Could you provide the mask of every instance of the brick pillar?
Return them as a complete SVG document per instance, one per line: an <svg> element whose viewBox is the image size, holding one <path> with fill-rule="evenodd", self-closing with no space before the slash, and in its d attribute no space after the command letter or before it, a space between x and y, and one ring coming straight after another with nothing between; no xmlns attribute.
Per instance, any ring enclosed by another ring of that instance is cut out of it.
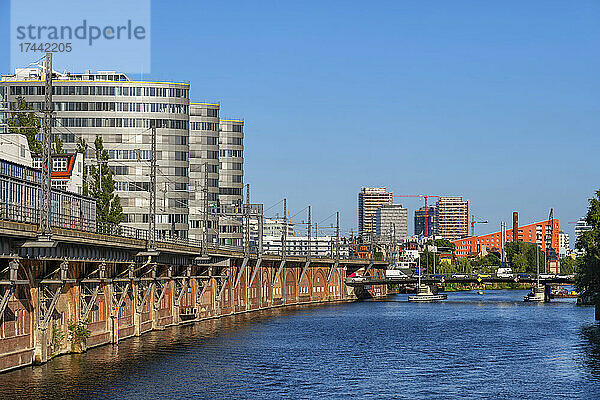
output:
<svg viewBox="0 0 600 400"><path fill-rule="evenodd" d="M141 310L138 310L137 299L139 295L140 287L139 282L135 281L132 281L133 304L133 311L132 309L133 314L134 334L136 336L141 336L141 325L142 319Z"/></svg>
<svg viewBox="0 0 600 400"><path fill-rule="evenodd" d="M118 325L118 313L116 309L115 304L113 304L114 295L113 294L113 286L109 284L107 287L107 292L109 300L108 304L110 312L109 324L109 328L111 340L110 339L111 343L117 344L119 340Z"/></svg>
<svg viewBox="0 0 600 400"><path fill-rule="evenodd" d="M180 307L178 303L177 305L177 294L175 288L175 283L173 278L169 282L170 287L171 291L172 307L171 306L172 323L175 324L179 324L180 322L180 313L179 315Z"/></svg>
<svg viewBox="0 0 600 400"><path fill-rule="evenodd" d="M48 339L47 330L40 329L40 318L39 311L40 303L39 298L40 290L39 286L36 284L30 288L32 301L34 329L33 334L33 363L38 364L45 363L48 358L47 349Z"/></svg>

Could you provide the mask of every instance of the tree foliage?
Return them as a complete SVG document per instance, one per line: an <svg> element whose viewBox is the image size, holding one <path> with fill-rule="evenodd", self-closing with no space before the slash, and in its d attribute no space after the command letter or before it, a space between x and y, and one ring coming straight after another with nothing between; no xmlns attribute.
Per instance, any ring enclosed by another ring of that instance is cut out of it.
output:
<svg viewBox="0 0 600 400"><path fill-rule="evenodd" d="M54 145L54 153L59 154L63 153L63 144L64 144L61 138L57 135L55 136Z"/></svg>
<svg viewBox="0 0 600 400"><path fill-rule="evenodd" d="M509 242L505 244L505 250L508 263L512 266L514 272L520 272L535 273L537 272L536 253L537 244L533 243L529 243L521 241ZM537 254L539 258L540 267L540 271L544 272L543 264L544 256L544 252L538 248L537 250Z"/></svg>
<svg viewBox="0 0 600 400"><path fill-rule="evenodd" d="M97 161L95 166L91 165L89 173L90 177L89 194L96 199L97 217L98 221L118 224L123 221L123 210L118 195L114 194L115 186L112 170L108 166L108 152L104 149L103 142L101 137L96 136L94 143Z"/></svg>
<svg viewBox="0 0 600 400"><path fill-rule="evenodd" d="M583 299L589 300L600 306L600 189L595 194L589 201L589 206L586 218L586 223L593 227L591 230L584 232L579 236L576 243L576 247L585 253L580 256L576 266L576 287Z"/></svg>
<svg viewBox="0 0 600 400"><path fill-rule="evenodd" d="M40 119L36 117L32 107L28 104L23 96L19 96L17 99L16 109L11 110L10 116L8 119L8 129L9 133L15 133L24 135L27 137L29 148L32 154L42 154L42 144L40 140L38 140L36 135L38 135L40 131ZM27 111L31 109L31 112L20 112L23 111Z"/></svg>
<svg viewBox="0 0 600 400"><path fill-rule="evenodd" d="M563 257L560 261L560 270L561 274L573 274L575 271L576 266L578 262L578 259L574 259L570 257Z"/></svg>

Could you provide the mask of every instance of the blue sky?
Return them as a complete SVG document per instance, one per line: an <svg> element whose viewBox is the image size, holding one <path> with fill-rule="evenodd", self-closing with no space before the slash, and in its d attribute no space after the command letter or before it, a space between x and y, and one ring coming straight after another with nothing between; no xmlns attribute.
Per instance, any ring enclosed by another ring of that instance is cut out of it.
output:
<svg viewBox="0 0 600 400"><path fill-rule="evenodd" d="M386 186L397 194L438 194L461 195L469 200L472 213L491 222L477 232L497 231L502 220L510 223L512 210L519 211L522 224L547 218L551 206L561 221L561 228L573 233L571 224L586 212L587 200L599 187L600 67L600 1L568 1L313 1L291 2L257 1L173 1L152 3L152 74L143 78L191 81L193 100L222 102L222 116L245 119L246 181L251 184L253 201L263 202L267 208L286 196L293 214L311 203L318 221L339 210L344 232L357 226L357 194L361 186ZM8 0L0 0L0 55L0 71L9 73ZM414 210L423 203L412 199L397 199L409 208L409 234Z"/></svg>

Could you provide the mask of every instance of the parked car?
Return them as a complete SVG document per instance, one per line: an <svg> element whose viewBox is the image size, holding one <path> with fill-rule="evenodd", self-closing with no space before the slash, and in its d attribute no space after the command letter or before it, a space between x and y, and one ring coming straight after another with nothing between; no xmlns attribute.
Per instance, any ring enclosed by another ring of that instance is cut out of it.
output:
<svg viewBox="0 0 600 400"><path fill-rule="evenodd" d="M526 273L518 273L517 276L519 279L530 279L535 278L531 275Z"/></svg>

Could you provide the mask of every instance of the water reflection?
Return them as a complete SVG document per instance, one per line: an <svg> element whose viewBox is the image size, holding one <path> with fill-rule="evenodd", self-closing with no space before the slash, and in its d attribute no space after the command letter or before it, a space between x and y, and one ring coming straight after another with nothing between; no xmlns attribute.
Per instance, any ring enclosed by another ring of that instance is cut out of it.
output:
<svg viewBox="0 0 600 400"><path fill-rule="evenodd" d="M469 293L452 293L452 301L436 304L411 304L401 295L391 297L392 301L372 301L348 304L271 310L211 320L151 333L121 342L118 346L105 346L93 349L84 354L60 357L41 367L28 368L0 375L0 397L13 399L46 398L90 399L99 398L140 399L219 398L398 398L399 394L408 398L490 398L497 399L600 398L600 325L592 323L593 311L566 303L531 306L522 302L523 292L498 291L482 297Z"/></svg>
<svg viewBox="0 0 600 400"><path fill-rule="evenodd" d="M585 355L586 356L584 362L593 377L600 380L600 322L593 325L582 327L580 331L580 335L582 339L582 348Z"/></svg>

